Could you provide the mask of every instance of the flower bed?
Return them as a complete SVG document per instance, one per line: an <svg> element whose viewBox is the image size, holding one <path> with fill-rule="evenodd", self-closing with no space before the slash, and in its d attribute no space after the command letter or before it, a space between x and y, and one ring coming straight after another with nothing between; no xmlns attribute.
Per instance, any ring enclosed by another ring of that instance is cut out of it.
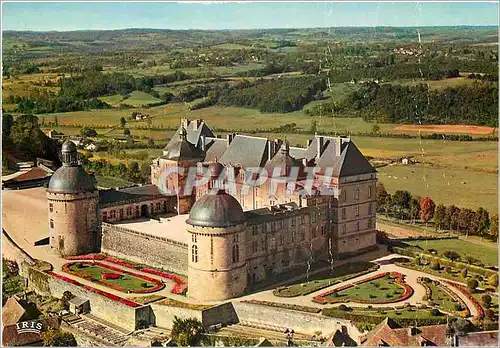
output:
<svg viewBox="0 0 500 348"><path fill-rule="evenodd" d="M92 263L86 262L81 262L82 265L96 266L116 272L116 273L102 273L102 279L97 279L89 275L84 274L70 269L69 267L74 264L73 262L67 263L62 266L62 270L68 273L103 285L119 291L126 292L125 287L105 281L107 279L111 280L115 279L119 279L122 274L126 274L136 278L142 279L148 282L155 284L155 286L150 288L144 289L129 289L128 291L132 293L147 293L154 292L160 290L165 286L163 283L156 279L139 274L128 271L115 267L97 261Z"/></svg>
<svg viewBox="0 0 500 348"><path fill-rule="evenodd" d="M484 309L474 296L469 292L467 288L463 286L453 282L445 280L443 280L443 282L455 288L461 292L463 294L471 301L478 312L478 316L475 318L480 320L484 318Z"/></svg>
<svg viewBox="0 0 500 348"><path fill-rule="evenodd" d="M187 279L181 276L151 268L145 267L118 259L108 255L91 253L93 254L64 257L68 260L96 260L105 261L144 272L172 280L176 283L171 289L171 293L182 295L186 293L188 284L187 283ZM127 271L108 265L105 265L106 268L127 274ZM138 290L133 292L140 292L138 293L156 291L156 290L149 289L144 290ZM152 279L151 281L157 282L157 280L143 276L139 276L145 279ZM89 280L93 279L92 277L88 278L82 275L82 277ZM136 277L138 275L136 274L128 272Z"/></svg>
<svg viewBox="0 0 500 348"><path fill-rule="evenodd" d="M398 302L403 301L407 299L412 296L414 291L404 280L403 275L397 272L389 272L390 277L395 279L395 283L404 289L404 292L399 297L395 299L381 300L346 298L324 298L332 294L335 292L339 292L370 281L385 277L388 273L380 273L372 276L368 278L357 281L351 284L347 284L337 288L328 291L314 297L312 302L323 304L327 304L344 303L350 301L359 303L376 304L384 304Z"/></svg>
<svg viewBox="0 0 500 348"><path fill-rule="evenodd" d="M160 276L164 278L173 280L176 284L172 287L171 293L176 294L180 294L178 295L184 294L187 289L187 281L185 278L178 275L161 271L154 269L143 267L145 268L141 268L142 273L143 272L148 273Z"/></svg>
<svg viewBox="0 0 500 348"><path fill-rule="evenodd" d="M103 296L114 301L121 303L127 306L135 308L141 306L134 302L118 296L98 289L92 287L78 282L78 281L72 279L58 274L51 271L47 271L46 273L54 277L64 281L80 287L86 290Z"/></svg>

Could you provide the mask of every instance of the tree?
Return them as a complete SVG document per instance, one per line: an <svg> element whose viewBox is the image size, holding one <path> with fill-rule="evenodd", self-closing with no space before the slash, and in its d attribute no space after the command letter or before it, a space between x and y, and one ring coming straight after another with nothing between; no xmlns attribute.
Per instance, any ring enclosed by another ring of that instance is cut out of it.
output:
<svg viewBox="0 0 500 348"><path fill-rule="evenodd" d="M194 318L182 319L176 316L174 318L171 334L172 339L176 342L178 346L199 346L204 337L204 330L202 325L199 320Z"/></svg>
<svg viewBox="0 0 500 348"><path fill-rule="evenodd" d="M492 321L496 320L496 314L494 310L490 308L488 309L486 309L485 314L486 318Z"/></svg>
<svg viewBox="0 0 500 348"><path fill-rule="evenodd" d="M473 292L474 292L479 284L477 279L472 278L468 280L467 281L467 287Z"/></svg>
<svg viewBox="0 0 500 348"><path fill-rule="evenodd" d="M386 190L384 185L380 182L377 182L376 189L376 193L377 205L378 207L382 207L385 206L387 198L389 195Z"/></svg>
<svg viewBox="0 0 500 348"><path fill-rule="evenodd" d="M457 229L458 225L458 217L460 209L453 205L446 207L445 214L444 224L446 228L451 230L456 229Z"/></svg>
<svg viewBox="0 0 500 348"><path fill-rule="evenodd" d="M120 125L123 129L124 128L127 122L125 118L123 117L121 117L120 120Z"/></svg>
<svg viewBox="0 0 500 348"><path fill-rule="evenodd" d="M373 125L372 129L372 133L378 134L380 131L380 126L378 124L374 124L376 125Z"/></svg>
<svg viewBox="0 0 500 348"><path fill-rule="evenodd" d="M489 277L488 282L489 285L495 287L495 288L498 287L499 282L499 278L498 274L494 274Z"/></svg>
<svg viewBox="0 0 500 348"><path fill-rule="evenodd" d="M411 200L412 197L410 192L403 190L397 190L392 197L392 201L399 214L398 218L404 218L405 212L410 208L410 204Z"/></svg>
<svg viewBox="0 0 500 348"><path fill-rule="evenodd" d="M480 234L482 239L483 234L484 234L488 232L490 225L489 215L488 211L481 207L476 211L472 224L474 231L475 234Z"/></svg>
<svg viewBox="0 0 500 348"><path fill-rule="evenodd" d="M147 146L150 147L154 146L155 143L154 142L153 137L152 139L151 137L147 139Z"/></svg>
<svg viewBox="0 0 500 348"><path fill-rule="evenodd" d="M54 116L54 123L56 127L59 126L58 117L56 116Z"/></svg>
<svg viewBox="0 0 500 348"><path fill-rule="evenodd" d="M496 241L498 241L498 213L491 217L490 230L489 234L492 239Z"/></svg>
<svg viewBox="0 0 500 348"><path fill-rule="evenodd" d="M414 224L417 219L418 219L420 215L420 211L419 200L415 198L412 198L410 202L410 209L409 214L410 212L410 217L412 220Z"/></svg>
<svg viewBox="0 0 500 348"><path fill-rule="evenodd" d="M465 279L467 278L468 272L466 268L463 268L461 272L461 276Z"/></svg>
<svg viewBox="0 0 500 348"><path fill-rule="evenodd" d="M483 294L481 297L481 301L484 307L489 308L491 304L492 300L491 296L488 294Z"/></svg>
<svg viewBox="0 0 500 348"><path fill-rule="evenodd" d="M446 209L444 205L443 204L439 204L436 208L435 211L434 220L436 224L436 229L442 229L443 225L444 225L446 213Z"/></svg>
<svg viewBox="0 0 500 348"><path fill-rule="evenodd" d="M470 232L472 220L474 219L475 213L470 209L461 209L459 214L458 217L458 225L460 230L465 230L467 235Z"/></svg>
<svg viewBox="0 0 500 348"><path fill-rule="evenodd" d="M312 133L316 133L317 131L317 122L316 120L312 120L310 124L309 132Z"/></svg>
<svg viewBox="0 0 500 348"><path fill-rule="evenodd" d="M438 261L434 259L430 261L429 267L433 270L440 270L440 265Z"/></svg>
<svg viewBox="0 0 500 348"><path fill-rule="evenodd" d="M85 126L80 130L80 134L83 136L90 137L96 137L97 135L96 129Z"/></svg>
<svg viewBox="0 0 500 348"><path fill-rule="evenodd" d="M139 166L138 162L134 161L133 161L129 163L128 168L128 176L131 181L136 182L138 181L139 177Z"/></svg>
<svg viewBox="0 0 500 348"><path fill-rule="evenodd" d="M420 219L426 223L426 224L434 217L435 209L435 204L431 198L429 197L424 197L417 203L419 203L420 211Z"/></svg>
<svg viewBox="0 0 500 348"><path fill-rule="evenodd" d="M41 334L42 340L44 346L77 346L76 340L72 333L60 330L60 329L56 330L50 329Z"/></svg>

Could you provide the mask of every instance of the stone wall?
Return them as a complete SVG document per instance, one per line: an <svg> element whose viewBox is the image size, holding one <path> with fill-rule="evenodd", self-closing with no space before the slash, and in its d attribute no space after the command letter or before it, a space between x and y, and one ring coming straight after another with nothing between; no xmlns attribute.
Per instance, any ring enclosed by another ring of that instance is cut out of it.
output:
<svg viewBox="0 0 500 348"><path fill-rule="evenodd" d="M102 238L101 251L117 257L128 259L132 261L164 269L183 274L187 274L188 262L187 246L185 244L154 237L156 236L141 234L133 230L102 223Z"/></svg>
<svg viewBox="0 0 500 348"><path fill-rule="evenodd" d="M317 331L321 331L324 336L332 334L337 330L341 330L342 324L347 327L349 336L357 341L360 334L358 330L346 320L326 317L319 314L314 314L291 310L255 304L240 302L232 302L241 324L253 325L264 327L268 326L273 327L279 326L279 327L292 329L296 332L313 335Z"/></svg>
<svg viewBox="0 0 500 348"><path fill-rule="evenodd" d="M204 310L202 312L202 322L205 327L207 327L218 324L235 324L239 322L239 320L233 305L230 301Z"/></svg>
<svg viewBox="0 0 500 348"><path fill-rule="evenodd" d="M174 318L176 316L182 319L195 318L202 322L202 311L198 310L168 306L156 303L150 303L154 318L154 323L156 326L168 329L171 329L173 324Z"/></svg>

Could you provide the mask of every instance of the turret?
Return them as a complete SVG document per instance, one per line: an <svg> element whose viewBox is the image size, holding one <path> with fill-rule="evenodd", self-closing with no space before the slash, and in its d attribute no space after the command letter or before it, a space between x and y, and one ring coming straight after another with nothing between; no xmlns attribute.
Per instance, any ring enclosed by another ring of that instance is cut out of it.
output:
<svg viewBox="0 0 500 348"><path fill-rule="evenodd" d="M75 144L68 139L62 145L61 153L62 165L51 177L47 191L49 222L49 244L52 251L62 256L70 256L88 253L99 250L99 237L98 202L99 196L94 177L86 172L78 162L78 156Z"/></svg>

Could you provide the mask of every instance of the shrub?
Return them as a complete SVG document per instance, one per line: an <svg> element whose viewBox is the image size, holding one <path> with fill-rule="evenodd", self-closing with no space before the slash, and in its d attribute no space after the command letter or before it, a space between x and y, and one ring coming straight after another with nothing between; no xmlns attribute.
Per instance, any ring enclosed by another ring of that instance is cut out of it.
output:
<svg viewBox="0 0 500 348"><path fill-rule="evenodd" d="M451 273L452 271L451 267L447 266L446 267L445 265L444 270L446 273Z"/></svg>
<svg viewBox="0 0 500 348"><path fill-rule="evenodd" d="M347 311L349 310L349 306L348 308L345 304L341 304L338 308L339 310L343 311Z"/></svg>
<svg viewBox="0 0 500 348"><path fill-rule="evenodd" d="M460 259L460 255L457 252L453 251L445 251L443 254L445 257L451 260L455 261Z"/></svg>
<svg viewBox="0 0 500 348"><path fill-rule="evenodd" d="M498 288L499 280L498 274L494 274L490 276L488 280L488 284L496 288L497 286Z"/></svg>
<svg viewBox="0 0 500 348"><path fill-rule="evenodd" d="M493 320L492 321L496 319L495 317L496 317L495 311L492 309L488 309L485 311L485 315L489 320Z"/></svg>
<svg viewBox="0 0 500 348"><path fill-rule="evenodd" d="M433 270L440 270L440 263L436 260L431 260L429 267Z"/></svg>
<svg viewBox="0 0 500 348"><path fill-rule="evenodd" d="M464 268L463 270L462 268L461 275L463 278L467 278L468 273L467 269Z"/></svg>
<svg viewBox="0 0 500 348"><path fill-rule="evenodd" d="M469 279L467 282L467 286L473 293L479 284L477 279Z"/></svg>
<svg viewBox="0 0 500 348"><path fill-rule="evenodd" d="M456 303L455 306L455 311L461 311L463 310L462 306L458 303Z"/></svg>
<svg viewBox="0 0 500 348"><path fill-rule="evenodd" d="M443 314L437 309L435 308L430 311L430 312L432 316L440 316Z"/></svg>
<svg viewBox="0 0 500 348"><path fill-rule="evenodd" d="M483 305L487 308L489 308L491 304L492 300L491 296L487 294L483 294L481 297L481 301Z"/></svg>

